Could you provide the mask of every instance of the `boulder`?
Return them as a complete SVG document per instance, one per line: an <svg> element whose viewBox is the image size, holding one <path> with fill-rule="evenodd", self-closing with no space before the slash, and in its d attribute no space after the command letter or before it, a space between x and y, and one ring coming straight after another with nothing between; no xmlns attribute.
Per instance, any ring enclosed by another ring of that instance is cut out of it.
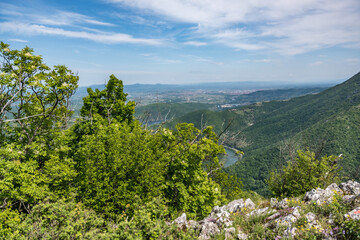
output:
<svg viewBox="0 0 360 240"><path fill-rule="evenodd" d="M254 209L255 208L255 204L253 202L249 197L248 199L246 199L244 204L247 209Z"/></svg>
<svg viewBox="0 0 360 240"><path fill-rule="evenodd" d="M251 212L245 215L248 217L255 215L261 215L270 211L268 211L269 208L267 207L265 208L263 208L254 210Z"/></svg>
<svg viewBox="0 0 360 240"><path fill-rule="evenodd" d="M230 219L230 214L227 210L227 206L221 206L223 207L215 206L209 216L208 219L215 219L215 223L220 227L224 226L228 227L232 226L232 222Z"/></svg>
<svg viewBox="0 0 360 240"><path fill-rule="evenodd" d="M284 226L291 227L293 222L294 224L301 216L299 212L300 207L295 207L292 213L285 216L277 219L275 220L276 224L276 227Z"/></svg>
<svg viewBox="0 0 360 240"><path fill-rule="evenodd" d="M232 228L224 228L225 238L226 239L233 239L233 235L234 236L236 231L234 227L230 227Z"/></svg>
<svg viewBox="0 0 360 240"><path fill-rule="evenodd" d="M310 191L305 193L304 201L307 202L314 201L318 204L322 204L326 202L331 202L333 197L335 193L339 194L343 194L343 192L338 186L336 183L334 183L330 185L324 190L320 188L314 189L313 189Z"/></svg>
<svg viewBox="0 0 360 240"><path fill-rule="evenodd" d="M291 239L295 237L297 229L298 228L294 227L289 226L284 232L284 233L283 237L287 238L291 238Z"/></svg>
<svg viewBox="0 0 360 240"><path fill-rule="evenodd" d="M345 214L345 218L350 218L354 220L360 220L360 207L358 207L356 208L349 212L350 213Z"/></svg>
<svg viewBox="0 0 360 240"><path fill-rule="evenodd" d="M349 180L349 181L345 183L341 183L339 187L340 187L345 194L350 195L360 195L360 183L357 183L359 182Z"/></svg>
<svg viewBox="0 0 360 240"><path fill-rule="evenodd" d="M234 213L239 211L245 206L244 201L243 199L238 199L240 200L235 200L231 202L227 205L226 206L227 210L231 213Z"/></svg>
<svg viewBox="0 0 360 240"><path fill-rule="evenodd" d="M244 240L248 239L248 235L244 233L239 229L238 230L237 238L240 240Z"/></svg>
<svg viewBox="0 0 360 240"><path fill-rule="evenodd" d="M288 207L288 200L289 199L285 198L279 202L278 203L276 206L278 209L287 209Z"/></svg>
<svg viewBox="0 0 360 240"><path fill-rule="evenodd" d="M187 217L186 219L186 213L183 213L180 217L176 218L173 222L173 224L175 223L180 226L184 225L185 223L186 225L187 220L186 222Z"/></svg>
<svg viewBox="0 0 360 240"><path fill-rule="evenodd" d="M215 234L220 233L220 231L216 223L207 221L204 221L206 222L202 225L201 230L199 237L201 239L211 239Z"/></svg>
<svg viewBox="0 0 360 240"><path fill-rule="evenodd" d="M314 213L310 212L308 212L305 216L307 220L308 223L311 224L315 223L316 219L316 215Z"/></svg>
<svg viewBox="0 0 360 240"><path fill-rule="evenodd" d="M277 208L278 204L278 200L275 198L271 198L270 201L270 206L273 208Z"/></svg>

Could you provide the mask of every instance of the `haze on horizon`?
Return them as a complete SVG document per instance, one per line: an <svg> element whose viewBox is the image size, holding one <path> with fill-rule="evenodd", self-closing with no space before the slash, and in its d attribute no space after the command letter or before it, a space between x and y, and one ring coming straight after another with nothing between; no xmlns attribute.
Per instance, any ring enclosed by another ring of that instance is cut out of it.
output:
<svg viewBox="0 0 360 240"><path fill-rule="evenodd" d="M79 74L81 86L105 83L110 74L114 74L126 84L145 83L182 84L212 82L253 81L301 82L306 83L343 81L360 71L360 0L300 0L288 1L284 0L264 1L208 0L89 0L70 1L20 0L7 1L0 0L0 40L10 44L11 49L20 49L27 45L34 49L36 54L42 55L49 66L63 64Z"/></svg>

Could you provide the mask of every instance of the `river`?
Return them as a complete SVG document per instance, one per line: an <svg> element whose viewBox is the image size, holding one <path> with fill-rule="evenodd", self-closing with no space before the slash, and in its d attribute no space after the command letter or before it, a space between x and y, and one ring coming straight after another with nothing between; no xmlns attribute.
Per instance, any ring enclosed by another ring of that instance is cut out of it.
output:
<svg viewBox="0 0 360 240"><path fill-rule="evenodd" d="M225 167L231 166L232 165L238 161L240 156L236 155L236 153L235 149L226 147L224 147L226 151L227 154L224 156L220 157L220 161L225 161L224 166Z"/></svg>

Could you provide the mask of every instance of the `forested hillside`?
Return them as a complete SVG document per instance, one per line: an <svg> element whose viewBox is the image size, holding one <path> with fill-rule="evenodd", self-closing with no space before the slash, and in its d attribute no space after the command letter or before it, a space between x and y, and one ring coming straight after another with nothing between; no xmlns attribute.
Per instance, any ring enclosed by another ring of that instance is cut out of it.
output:
<svg viewBox="0 0 360 240"><path fill-rule="evenodd" d="M279 167L292 157L297 149L304 149L308 148L322 155L327 154L343 154L344 158L340 163L343 168L342 174L343 178L353 178L359 180L358 167L360 163L359 149L360 141L359 115L360 97L360 72L343 83L328 89L318 94L312 94L283 101L264 102L216 113L201 111L188 114L173 122L185 121L194 123L196 127L201 127L201 122L214 126L214 130L219 133L231 122L228 128L232 133L240 133L240 146L235 143L228 143L244 151L244 157L236 164L225 170L241 178L246 188L251 189L263 194L269 194L265 181L270 170ZM170 121L169 126L173 125Z"/></svg>

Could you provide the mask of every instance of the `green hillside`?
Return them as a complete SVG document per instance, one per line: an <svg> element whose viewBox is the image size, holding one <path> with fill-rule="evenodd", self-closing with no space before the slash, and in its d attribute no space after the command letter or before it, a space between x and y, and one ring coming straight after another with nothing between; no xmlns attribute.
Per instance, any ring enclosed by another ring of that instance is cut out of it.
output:
<svg viewBox="0 0 360 240"><path fill-rule="evenodd" d="M268 194L265 182L271 169L281 166L289 157L290 153L299 148L309 148L322 154L343 154L344 158L341 162L343 169L343 178L353 178L359 180L358 167L360 160L359 150L360 142L360 108L360 72L343 83L317 94L313 94L295 98L287 101L275 101L259 103L235 109L214 113L200 111L183 116L180 121L194 122L198 128L201 115L205 116L208 125L215 125L215 131L219 133L222 129L223 123L234 119L230 130L236 132L241 131L242 141L248 143L241 148L245 153L243 159L227 169L227 171L242 178L245 187L263 194Z"/></svg>
<svg viewBox="0 0 360 240"><path fill-rule="evenodd" d="M243 94L232 98L228 97L228 101L233 104L238 104L247 105L259 102L277 100L282 100L289 99L295 97L302 96L308 94L313 94L318 93L326 89L328 87L308 87L306 88L288 88L284 89L264 90L258 91L247 94Z"/></svg>
<svg viewBox="0 0 360 240"><path fill-rule="evenodd" d="M195 103L172 103L174 104L166 103L154 103L156 104L151 104L143 106L138 106L135 110L135 117L144 123L150 123L163 121L171 119L180 117L188 113L202 109L210 109L215 110L217 106L213 104Z"/></svg>

